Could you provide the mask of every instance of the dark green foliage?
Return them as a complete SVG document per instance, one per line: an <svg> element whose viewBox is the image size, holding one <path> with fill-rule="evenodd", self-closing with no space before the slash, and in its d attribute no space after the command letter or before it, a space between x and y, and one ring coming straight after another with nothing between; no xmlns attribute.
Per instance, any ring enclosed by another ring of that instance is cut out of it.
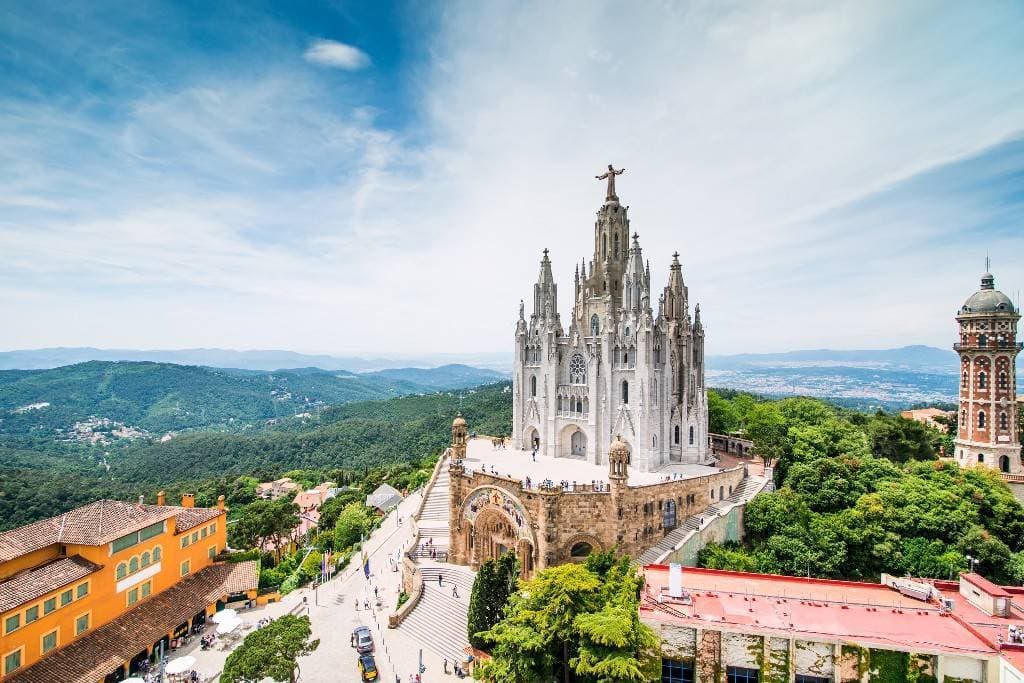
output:
<svg viewBox="0 0 1024 683"><path fill-rule="evenodd" d="M770 450L777 458L777 492L757 496L745 509L746 546L707 546L697 559L704 566L785 574L858 579L877 579L882 572L949 579L967 568L966 554L978 559L978 570L997 582L1019 581L1024 575L1024 511L996 472L982 468L961 469L953 463L933 460L941 433L891 415L854 413L810 399L787 399L746 408L747 422L773 441Z"/></svg>
<svg viewBox="0 0 1024 683"><path fill-rule="evenodd" d="M541 571L510 598L504 618L482 637L491 644L492 659L481 666L475 673L480 680L507 683L529 683L572 679L581 683L640 682L653 680L658 664L656 635L639 620L638 597L642 580L630 566L628 558L623 557L610 566L601 561L595 562L594 567L606 568L603 578L585 565L567 564Z"/></svg>
<svg viewBox="0 0 1024 683"><path fill-rule="evenodd" d="M285 540L299 523L298 508L290 499L283 498L275 501L258 500L245 507L229 528L229 543L232 547L241 548L261 547L272 543L277 549L281 548Z"/></svg>
<svg viewBox="0 0 1024 683"><path fill-rule="evenodd" d="M286 614L273 620L270 624L249 634L240 646L229 655L224 665L220 680L226 683L253 683L269 678L275 681L295 681L299 658L315 651L319 645L319 639L311 639L311 629L309 617Z"/></svg>
<svg viewBox="0 0 1024 683"><path fill-rule="evenodd" d="M516 590L520 569L518 560L514 553L504 553L498 560L488 560L481 566L473 585L470 601L467 628L470 642L475 648L484 649L488 648L488 643L481 633L490 630L500 621L509 598Z"/></svg>

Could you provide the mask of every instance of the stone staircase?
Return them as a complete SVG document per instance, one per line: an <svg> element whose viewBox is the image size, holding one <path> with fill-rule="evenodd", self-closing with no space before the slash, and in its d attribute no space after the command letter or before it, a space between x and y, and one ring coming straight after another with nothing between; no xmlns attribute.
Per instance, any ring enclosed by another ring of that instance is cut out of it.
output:
<svg viewBox="0 0 1024 683"><path fill-rule="evenodd" d="M666 555L677 547L690 533L700 530L702 520L708 521L726 512L737 504L745 504L765 488L767 481L765 477L747 477L740 483L729 497L724 501L712 504L701 513L686 518L682 523L667 534L655 545L641 553L636 562L641 565L656 563L662 560Z"/></svg>
<svg viewBox="0 0 1024 683"><path fill-rule="evenodd" d="M465 655L462 649L468 646L467 619L470 595L475 577L474 573L466 568L453 565L438 566L421 566L423 581L423 592L419 602L398 628L413 642L421 644L423 648L451 662L464 661ZM453 583L457 588L459 598L452 597ZM407 653L411 659L417 653ZM439 574L443 585L438 585Z"/></svg>
<svg viewBox="0 0 1024 683"><path fill-rule="evenodd" d="M449 497L450 481L446 457L437 474L436 480L422 506L417 523L417 527L419 531L419 543L423 545L428 539L432 539L432 547L436 548L439 553L447 553L449 546Z"/></svg>

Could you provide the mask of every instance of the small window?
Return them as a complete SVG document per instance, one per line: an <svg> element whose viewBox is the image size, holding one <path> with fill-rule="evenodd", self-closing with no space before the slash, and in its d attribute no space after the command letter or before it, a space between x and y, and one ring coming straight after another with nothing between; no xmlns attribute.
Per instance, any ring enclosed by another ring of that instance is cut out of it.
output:
<svg viewBox="0 0 1024 683"><path fill-rule="evenodd" d="M530 381L530 393L531 397L536 397L537 393L537 381L535 376L531 376Z"/></svg>
<svg viewBox="0 0 1024 683"><path fill-rule="evenodd" d="M629 385L628 381L623 381L621 386L622 404L629 404Z"/></svg>
<svg viewBox="0 0 1024 683"><path fill-rule="evenodd" d="M43 604L43 611L44 615L48 615L56 610L56 598L50 598L45 600Z"/></svg>
<svg viewBox="0 0 1024 683"><path fill-rule="evenodd" d="M35 621L39 618L39 608L38 604L28 608L25 612L25 623L27 624L31 623Z"/></svg>
<svg viewBox="0 0 1024 683"><path fill-rule="evenodd" d="M217 554L217 550L216 546L211 546L208 550L208 557L211 559L215 558L216 554Z"/></svg>
<svg viewBox="0 0 1024 683"><path fill-rule="evenodd" d="M978 343L979 347L986 347L987 345L987 335L981 333L978 337Z"/></svg>
<svg viewBox="0 0 1024 683"><path fill-rule="evenodd" d="M180 566L180 576L186 576L190 571L190 560L185 560L187 561L182 562Z"/></svg>
<svg viewBox="0 0 1024 683"><path fill-rule="evenodd" d="M151 594L152 586L152 581L146 581L141 587L141 597L143 598L147 597Z"/></svg>
<svg viewBox="0 0 1024 683"><path fill-rule="evenodd" d="M152 554L152 561L155 563L160 561L162 551L160 546L158 546L153 549Z"/></svg>
<svg viewBox="0 0 1024 683"><path fill-rule="evenodd" d="M44 635L42 639L42 653L46 653L56 648L58 637L58 630L53 631Z"/></svg>
<svg viewBox="0 0 1024 683"><path fill-rule="evenodd" d="M978 383L979 389L983 389L987 388L987 377L986 373L982 371L978 376Z"/></svg>
<svg viewBox="0 0 1024 683"><path fill-rule="evenodd" d="M81 584L76 587L76 599L80 599L86 597L89 593L89 583L88 582Z"/></svg>
<svg viewBox="0 0 1024 683"><path fill-rule="evenodd" d="M134 588L129 590L127 596L127 603L129 606L133 605L138 602L139 598L139 588Z"/></svg>
<svg viewBox="0 0 1024 683"><path fill-rule="evenodd" d="M795 678L795 683L832 683L832 679L830 677L826 677L809 675L797 674Z"/></svg>
<svg viewBox="0 0 1024 683"><path fill-rule="evenodd" d="M21 617L19 613L8 617L4 621L4 631L6 635L20 628L21 624Z"/></svg>
<svg viewBox="0 0 1024 683"><path fill-rule="evenodd" d="M188 547L190 543L189 538L189 537L186 533L186 535L182 537L181 543L181 547L184 548Z"/></svg>
<svg viewBox="0 0 1024 683"><path fill-rule="evenodd" d="M81 634L88 630L90 621L90 616L88 613L80 616L76 619L75 624L75 634L76 636Z"/></svg>
<svg viewBox="0 0 1024 683"><path fill-rule="evenodd" d="M979 411L978 416L978 425L979 429L984 429L986 426L986 416L984 411Z"/></svg>
<svg viewBox="0 0 1024 683"><path fill-rule="evenodd" d="M980 463L984 463L984 454L980 453L977 456L977 462Z"/></svg>
<svg viewBox="0 0 1024 683"><path fill-rule="evenodd" d="M139 569L139 557L132 557L129 561L128 569L130 574L136 573Z"/></svg>
<svg viewBox="0 0 1024 683"><path fill-rule="evenodd" d="M22 655L23 649L19 649L4 656L4 674L6 675L11 673L21 667L22 663Z"/></svg>
<svg viewBox="0 0 1024 683"><path fill-rule="evenodd" d="M674 436L673 441L675 445L680 445L680 425L675 425L674 428Z"/></svg>
<svg viewBox="0 0 1024 683"><path fill-rule="evenodd" d="M1000 429L1004 431L1008 429L1008 417L1005 412L1000 414Z"/></svg>
<svg viewBox="0 0 1024 683"><path fill-rule="evenodd" d="M744 667L727 666L727 683L759 683L759 669Z"/></svg>
<svg viewBox="0 0 1024 683"><path fill-rule="evenodd" d="M69 589L63 592L60 597L60 604L62 607L67 605L71 603L73 599L73 591Z"/></svg>
<svg viewBox="0 0 1024 683"><path fill-rule="evenodd" d="M206 538L208 531L207 527L203 527L201 530L201 538Z"/></svg>
<svg viewBox="0 0 1024 683"><path fill-rule="evenodd" d="M689 443L690 445L694 445L695 435L694 427L690 425L689 430Z"/></svg>
<svg viewBox="0 0 1024 683"><path fill-rule="evenodd" d="M217 532L217 526L216 522L215 522L210 525L210 533L211 535Z"/></svg>
<svg viewBox="0 0 1024 683"><path fill-rule="evenodd" d="M147 551L142 554L141 559L141 567L148 567L151 563L151 554Z"/></svg>
<svg viewBox="0 0 1024 683"><path fill-rule="evenodd" d="M598 315L594 314L591 318L590 324L591 336L598 336L600 327Z"/></svg>
<svg viewBox="0 0 1024 683"><path fill-rule="evenodd" d="M120 580L127 576L127 567L126 563L122 562L123 563L119 563L116 569L116 579Z"/></svg>
<svg viewBox="0 0 1024 683"><path fill-rule="evenodd" d="M694 674L694 668L691 662L676 660L662 659L662 672L661 683L694 683L695 679Z"/></svg>
<svg viewBox="0 0 1024 683"><path fill-rule="evenodd" d="M195 543L198 542L199 538L198 532L193 532L191 536L191 543Z"/></svg>

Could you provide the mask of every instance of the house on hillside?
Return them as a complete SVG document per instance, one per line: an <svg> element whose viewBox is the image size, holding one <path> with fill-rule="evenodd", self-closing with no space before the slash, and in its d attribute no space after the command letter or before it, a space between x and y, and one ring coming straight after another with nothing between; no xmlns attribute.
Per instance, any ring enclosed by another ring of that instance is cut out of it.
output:
<svg viewBox="0 0 1024 683"><path fill-rule="evenodd" d="M375 508L379 513L384 514L390 509L400 504L403 499L402 494L393 487L385 483L379 486L374 492L366 497L365 506Z"/></svg>

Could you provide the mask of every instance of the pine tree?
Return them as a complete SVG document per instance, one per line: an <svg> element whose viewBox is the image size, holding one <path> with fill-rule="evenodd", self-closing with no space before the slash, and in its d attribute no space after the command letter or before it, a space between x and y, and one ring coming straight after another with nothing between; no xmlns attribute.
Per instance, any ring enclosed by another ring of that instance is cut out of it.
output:
<svg viewBox="0 0 1024 683"><path fill-rule="evenodd" d="M494 624L491 620L491 612L490 605L496 577L496 564L492 558L483 563L478 570L471 593L467 619L467 627L470 645L481 650L486 646L486 640L480 637L479 633L491 629Z"/></svg>

